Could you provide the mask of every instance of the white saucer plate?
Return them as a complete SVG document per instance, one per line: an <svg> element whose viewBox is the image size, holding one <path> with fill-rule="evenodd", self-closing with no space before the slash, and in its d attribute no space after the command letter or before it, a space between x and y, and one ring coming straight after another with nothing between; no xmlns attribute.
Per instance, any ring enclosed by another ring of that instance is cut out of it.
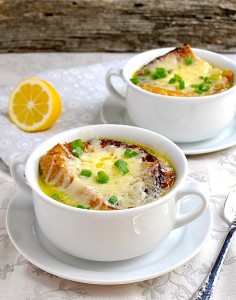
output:
<svg viewBox="0 0 236 300"><path fill-rule="evenodd" d="M236 145L236 116L228 127L221 132L218 136L210 139L199 142L189 143L176 143L182 150L186 155L194 155L215 152L221 150L226 149L235 145ZM126 109L121 105L119 101L115 99L111 94L105 100L101 109L101 118L104 123L113 124L122 124L135 126L130 119L130 118Z"/></svg>
<svg viewBox="0 0 236 300"><path fill-rule="evenodd" d="M80 259L67 254L56 248L43 234L40 230L35 217L32 199L30 195L20 191L12 200L9 206L7 214L7 227L8 233L13 244L20 253L29 261L36 266L50 273L63 278L71 280L85 283L105 285L123 284L145 280L164 274L180 266L193 257L200 251L208 237L210 231L212 220L212 215L209 207L202 216L193 222L181 228L175 230L163 241L159 247L144 255L136 258L118 262L99 262ZM190 206L193 199L188 199Z"/></svg>

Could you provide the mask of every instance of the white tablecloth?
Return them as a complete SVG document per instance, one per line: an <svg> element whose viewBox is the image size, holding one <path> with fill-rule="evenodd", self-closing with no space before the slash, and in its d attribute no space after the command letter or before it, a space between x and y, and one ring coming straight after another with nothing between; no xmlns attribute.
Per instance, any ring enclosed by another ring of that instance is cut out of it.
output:
<svg viewBox="0 0 236 300"><path fill-rule="evenodd" d="M53 83L63 97L63 111L62 115L55 125L48 131L33 134L22 132L10 123L7 114L7 103L10 90L16 82L17 75L11 81L11 76L5 78L2 71L2 84L0 84L0 215L0 299L8 300L19 299L127 299L145 300L154 299L175 300L189 299L202 282L214 261L226 235L228 227L222 216L224 202L229 191L236 182L236 146L214 153L188 157L189 168L188 179L198 181L208 185L210 192L210 205L213 215L213 223L210 234L200 252L193 258L180 267L164 275L144 281L122 285L95 285L76 282L57 277L46 272L33 265L25 259L23 255L16 250L9 239L6 228L6 213L10 200L17 191L17 187L9 173L9 162L19 153L30 153L35 146L50 135L63 130L83 125L101 123L100 116L100 109L108 93L104 84L104 75L109 68L122 66L126 60L126 56L118 57L122 59L105 61L106 55L102 56L102 62L86 66L86 61L75 67L68 66L67 54L64 60L60 58L60 54L55 54L56 61L61 61L56 66L61 67L68 67L59 69L53 64L53 70L47 70L37 75ZM225 299L230 300L236 299L236 241L233 241L224 263L216 290L214 299L219 300ZM8 56L3 55L0 60L8 72L7 66L4 62L6 57L8 62L15 59L20 64L21 56ZM19 80L33 74L34 66L25 71L27 76L23 76L19 70ZM89 54L90 62L93 57L93 64L97 59L101 58L101 54ZM36 66L40 65L40 60L32 55L30 57ZM48 59L46 54L42 54L41 58ZM41 71L40 66L34 70ZM77 65L74 58L73 65ZM78 61L81 56L77 54ZM236 60L235 55L230 56ZM117 58L114 54L112 58ZM25 61L25 56L21 57ZM51 58L53 63L53 54Z"/></svg>

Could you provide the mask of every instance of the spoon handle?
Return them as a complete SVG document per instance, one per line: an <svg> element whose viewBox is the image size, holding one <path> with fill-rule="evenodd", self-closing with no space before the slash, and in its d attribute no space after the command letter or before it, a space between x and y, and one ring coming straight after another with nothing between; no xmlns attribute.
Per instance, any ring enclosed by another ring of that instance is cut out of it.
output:
<svg viewBox="0 0 236 300"><path fill-rule="evenodd" d="M229 248L233 236L236 229L236 224L234 223L233 223L230 228L228 233L223 244L219 254L210 272L205 280L201 286L193 296L190 300L209 300L213 299L213 295L216 283L218 279L219 273L224 261L224 259Z"/></svg>

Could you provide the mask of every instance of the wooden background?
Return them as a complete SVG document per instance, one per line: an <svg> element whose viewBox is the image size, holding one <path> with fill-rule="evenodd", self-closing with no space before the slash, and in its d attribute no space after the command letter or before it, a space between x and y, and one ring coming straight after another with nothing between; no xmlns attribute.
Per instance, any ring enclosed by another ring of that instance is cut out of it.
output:
<svg viewBox="0 0 236 300"><path fill-rule="evenodd" d="M219 52L236 52L236 0L231 1L217 0L194 0L190 1L168 0L137 0L133 1L123 0L45 0L41 1L25 0L0 0L0 52L59 51L69 52L98 51L113 51L117 52L130 51L134 52L161 47L178 45L182 43L190 43L191 46L205 48Z"/></svg>

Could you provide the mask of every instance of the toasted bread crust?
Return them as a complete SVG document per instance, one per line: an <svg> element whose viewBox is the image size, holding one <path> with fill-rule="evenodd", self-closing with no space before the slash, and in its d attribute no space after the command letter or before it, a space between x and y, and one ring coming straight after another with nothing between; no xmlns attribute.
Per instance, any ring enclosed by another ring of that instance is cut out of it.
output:
<svg viewBox="0 0 236 300"><path fill-rule="evenodd" d="M198 59L196 55L193 53L189 44L185 44L185 45L178 47L173 50L172 50L164 55L160 56L156 58L152 61L146 65L139 71L141 71L140 75L143 71L143 69L148 69L153 65L164 60L167 60L172 58L170 57L175 57L178 61L183 60L184 60L187 58Z"/></svg>
<svg viewBox="0 0 236 300"><path fill-rule="evenodd" d="M72 151L71 143L65 143L64 145L58 144L48 151L45 155L40 158L39 165L39 170L40 174L44 181L52 184L56 187L62 186L65 181L67 186L73 181L74 175L70 173L65 164L65 159L69 159L73 156ZM102 203L102 199L98 197L89 190L85 188L85 189L80 190L81 196L89 196L91 199L89 203L92 209L100 206L104 209L111 209L104 203Z"/></svg>
<svg viewBox="0 0 236 300"><path fill-rule="evenodd" d="M61 186L67 177L69 181L68 184L71 183L74 177L73 175L68 174L67 170L62 167L65 165L65 158L69 158L70 152L71 152L71 148L70 144L64 144L64 146L60 145L62 144L58 144L51 149L45 155L40 158L39 164L39 168L40 174L44 180L48 181L46 182L51 182L55 179L58 174L61 174L60 178L55 182L55 186Z"/></svg>

